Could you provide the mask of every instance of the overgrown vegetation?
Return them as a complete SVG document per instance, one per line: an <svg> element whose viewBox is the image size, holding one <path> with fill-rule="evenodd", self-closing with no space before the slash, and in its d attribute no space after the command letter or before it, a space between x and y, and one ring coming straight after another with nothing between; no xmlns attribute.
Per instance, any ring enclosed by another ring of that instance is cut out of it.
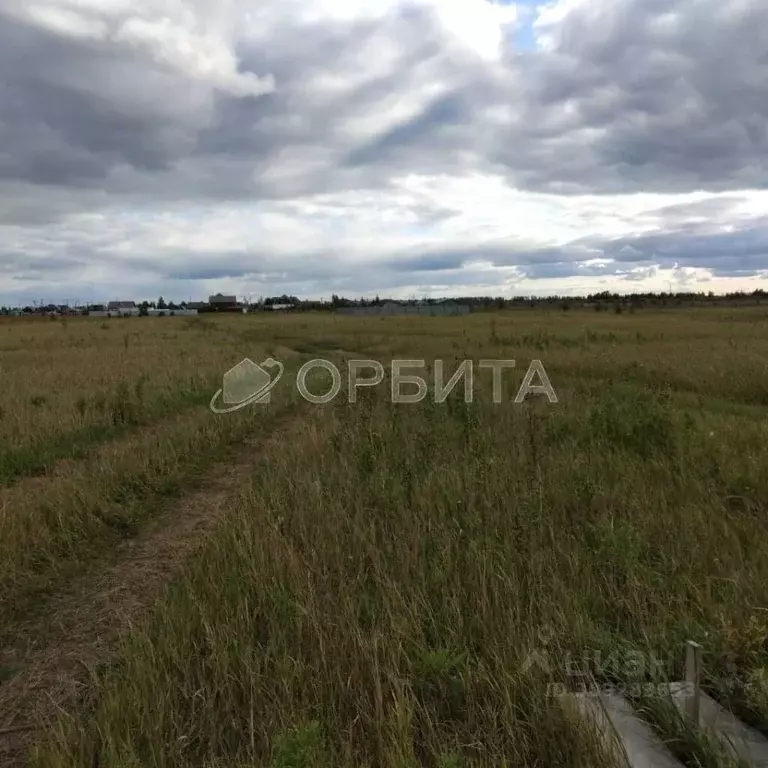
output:
<svg viewBox="0 0 768 768"><path fill-rule="evenodd" d="M190 338L198 362L223 339L231 365L252 350L234 354L247 331L260 341L262 357L287 351L347 350L388 363L391 358L444 359L447 369L464 359L515 358L503 404L492 403L490 374L476 373L476 402L467 405L457 389L444 403L391 404L386 384L360 390L357 402L308 407L299 436L266 453L217 533L169 587L152 620L124 639L117 661L99 675L93 704L62 717L33 755L35 766L251 766L325 768L436 766L610 766L587 730L564 718L550 684L573 688L586 679L624 684L682 678L684 640L703 643L707 690L768 733L768 610L768 553L764 536L768 483L768 323L759 311L656 313L598 313L575 311L424 318L219 318L204 327L166 319L161 332ZM175 436L184 444L214 432L213 453L240 439L245 411L222 417L193 409L114 438L110 452L166 427L169 441L156 443L158 478ZM125 463L114 486L100 482L87 457L61 468L62 497L101 492L118 518L132 507L114 494L148 465ZM656 702L649 716L689 765L726 765L716 746L683 731L672 713ZM2 515L20 550L36 562L67 556L60 539L24 524L7 504ZM518 405L511 403L530 359L541 359L559 397L557 405L535 396ZM63 506L57 535L84 543L97 534L85 521L97 518ZM5 494L21 494L37 478L18 478ZM630 665L626 659L653 657L658 665ZM191 449L173 460L193 467ZM136 479L152 499L161 489ZM72 322L66 336L77 339L78 323Z"/></svg>

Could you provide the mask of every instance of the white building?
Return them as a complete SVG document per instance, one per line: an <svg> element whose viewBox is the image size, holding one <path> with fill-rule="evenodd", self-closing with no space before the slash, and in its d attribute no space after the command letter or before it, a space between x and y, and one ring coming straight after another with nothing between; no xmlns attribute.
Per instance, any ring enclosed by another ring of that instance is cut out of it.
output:
<svg viewBox="0 0 768 768"><path fill-rule="evenodd" d="M107 310L108 315L115 316L139 316L139 310L134 301L113 301L108 303Z"/></svg>

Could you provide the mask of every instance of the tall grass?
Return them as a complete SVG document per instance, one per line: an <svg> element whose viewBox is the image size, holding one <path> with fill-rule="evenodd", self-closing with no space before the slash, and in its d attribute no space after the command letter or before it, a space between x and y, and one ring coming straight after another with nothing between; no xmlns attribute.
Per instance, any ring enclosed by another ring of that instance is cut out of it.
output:
<svg viewBox="0 0 768 768"><path fill-rule="evenodd" d="M93 707L61 717L38 746L34 766L341 766L609 766L589 733L562 714L551 683L571 688L588 679L621 684L682 677L682 644L689 637L704 644L707 689L758 727L768 731L768 552L764 535L768 482L767 333L764 311L704 311L651 313L513 312L455 318L370 318L308 317L215 319L210 326L183 328L199 360L218 344L232 365L253 344L261 354L323 356L332 348L375 358L444 359L447 370L463 359L516 358L503 405L491 402L489 378L477 380L477 399L468 405L455 392L445 403L391 404L386 384L359 392L358 402L309 408L303 431L265 453L215 536L170 586L151 622L125 638L118 659L99 678ZM722 765L712 748L679 731L661 707L650 707L662 732L677 740L676 752L690 764ZM555 405L540 397L511 404L530 359L542 359L560 401ZM73 490L91 488L82 458L64 473ZM222 419L215 451L238 440ZM60 516L64 530L81 530L71 510ZM188 421L185 440L214 428ZM624 662L652 656L661 663L653 669ZM127 508L118 497L112 509L119 515ZM124 482L141 467L125 467Z"/></svg>
<svg viewBox="0 0 768 768"><path fill-rule="evenodd" d="M586 733L564 718L546 683L574 684L564 659L589 655L653 655L662 661L664 680L681 676L681 644L689 637L705 643L712 677L739 679L766 662L765 651L744 655L734 637L745 638L768 598L768 567L759 506L766 497L764 424L679 408L666 394L620 382L612 386L562 387L558 405L535 399L520 405L493 405L486 393L471 405L452 395L446 404L391 405L382 389L365 391L356 405L341 404L313 414L303 439L267 456L218 536L169 592L151 626L127 639L119 667L104 677L96 710L72 726L63 721L53 743L38 754L37 765L105 765L399 766L422 765L608 765ZM648 681L648 669L632 672L620 663L598 682ZM525 664L533 650L551 661L547 670ZM749 503L729 503L736 485L750 489Z"/></svg>

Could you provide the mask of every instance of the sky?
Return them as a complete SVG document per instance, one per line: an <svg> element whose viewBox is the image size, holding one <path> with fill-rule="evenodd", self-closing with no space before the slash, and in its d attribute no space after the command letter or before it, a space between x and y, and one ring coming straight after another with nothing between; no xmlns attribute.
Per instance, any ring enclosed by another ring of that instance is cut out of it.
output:
<svg viewBox="0 0 768 768"><path fill-rule="evenodd" d="M0 304L95 302L119 299L203 299L216 291L254 298L286 294L313 299L346 296L416 297L550 295L668 290L713 291L768 289L768 4L763 0L574 0L510 2L458 0L0 0Z"/></svg>

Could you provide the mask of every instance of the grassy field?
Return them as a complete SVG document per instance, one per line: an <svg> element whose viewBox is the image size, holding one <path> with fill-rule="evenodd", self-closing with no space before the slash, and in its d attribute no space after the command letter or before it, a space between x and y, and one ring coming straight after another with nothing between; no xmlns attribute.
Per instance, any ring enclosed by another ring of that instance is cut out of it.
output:
<svg viewBox="0 0 768 768"><path fill-rule="evenodd" d="M61 768L164 766L315 768L507 766L609 766L593 735L563 715L552 691L594 681L629 686L682 678L685 639L703 644L706 688L749 722L768 734L768 311L760 308L624 312L509 311L452 318L362 318L315 315L0 322L0 632L7 650L1 681L25 676L25 634L64 599L77 603L69 588L121 560L125 546L181 505L217 465L246 460L244 479L229 496L217 529L177 570L148 616L122 635L108 662L91 671L87 695L62 702L43 732L34 732L31 765ZM326 406L305 403L292 386L299 364L314 357L332 359L344 374L352 358L444 360L448 377L463 359L515 359L516 368L505 373L504 403L493 403L490 371L475 372L474 403L465 403L459 386L444 402L392 403L387 382L361 390L354 405L342 394ZM287 368L271 402L216 416L207 407L226 370L246 356L257 362L271 354ZM638 694L650 720L688 766L732 765L714 746L687 732L646 686ZM535 396L512 403L529 363L542 361L559 401Z"/></svg>

